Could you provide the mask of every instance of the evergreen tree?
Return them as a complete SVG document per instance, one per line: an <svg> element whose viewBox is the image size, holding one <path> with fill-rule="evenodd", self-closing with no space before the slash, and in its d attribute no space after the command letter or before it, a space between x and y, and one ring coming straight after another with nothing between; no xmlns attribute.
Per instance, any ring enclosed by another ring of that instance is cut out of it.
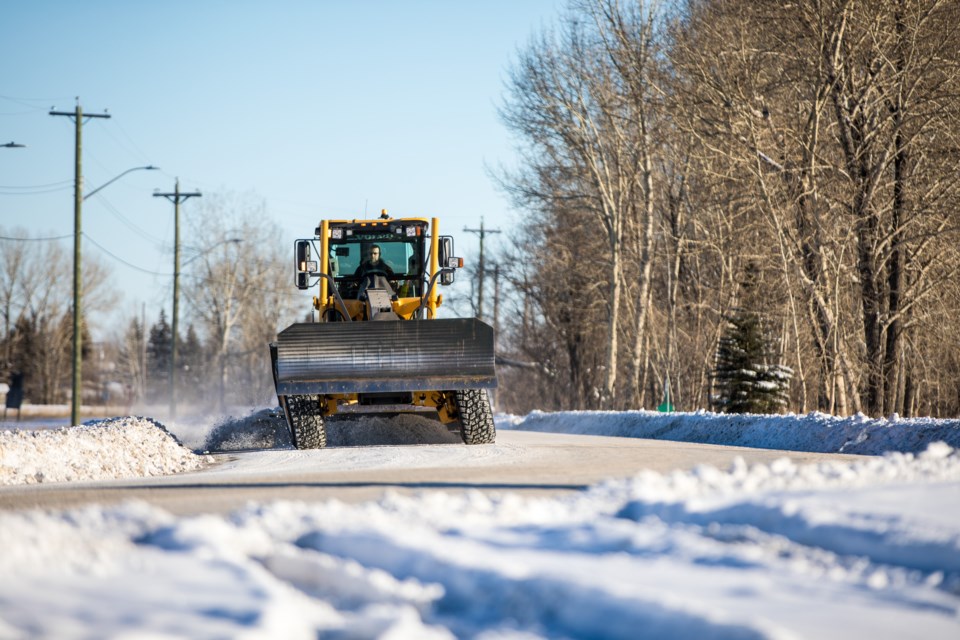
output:
<svg viewBox="0 0 960 640"><path fill-rule="evenodd" d="M758 314L742 310L727 318L729 326L719 343L713 376L715 388L714 406L717 410L728 413L781 413L787 405L789 396L789 384L793 373L790 368L776 362L774 343L765 333L762 320Z"/></svg>
<svg viewBox="0 0 960 640"><path fill-rule="evenodd" d="M161 310L158 323L151 327L147 348L147 363L149 387L147 395L151 402L159 402L169 399L169 375L172 353L172 329L166 320L165 313Z"/></svg>
<svg viewBox="0 0 960 640"><path fill-rule="evenodd" d="M42 340L38 330L35 316L23 314L18 318L10 336L11 347L10 371L22 374L24 387L24 397L33 402L40 402L42 397L40 370L39 366ZM6 378L3 382L10 382Z"/></svg>
<svg viewBox="0 0 960 640"><path fill-rule="evenodd" d="M206 377L205 365L205 351L192 323L188 328L186 337L178 343L178 360L179 370L178 375L179 397L189 401L196 402L203 398L205 391L204 381Z"/></svg>
<svg viewBox="0 0 960 640"><path fill-rule="evenodd" d="M753 310L761 307L764 290L761 284L763 275L755 263L749 261L746 265L740 287L740 295L745 308L737 309L734 314L726 318L728 327L719 342L713 374L714 394L712 401L715 409L728 413L781 413L789 402L789 386L792 375L790 368L777 362L777 341L767 332L762 315Z"/></svg>

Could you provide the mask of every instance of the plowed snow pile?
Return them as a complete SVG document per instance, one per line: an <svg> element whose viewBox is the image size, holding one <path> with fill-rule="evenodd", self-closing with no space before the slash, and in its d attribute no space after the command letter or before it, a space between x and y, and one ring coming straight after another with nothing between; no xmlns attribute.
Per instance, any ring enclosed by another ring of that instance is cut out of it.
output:
<svg viewBox="0 0 960 640"><path fill-rule="evenodd" d="M206 460L185 448L162 425L148 418L132 417L118 417L57 430L19 431L5 431L0 434L0 485L115 479L163 475L194 470L203 466Z"/></svg>

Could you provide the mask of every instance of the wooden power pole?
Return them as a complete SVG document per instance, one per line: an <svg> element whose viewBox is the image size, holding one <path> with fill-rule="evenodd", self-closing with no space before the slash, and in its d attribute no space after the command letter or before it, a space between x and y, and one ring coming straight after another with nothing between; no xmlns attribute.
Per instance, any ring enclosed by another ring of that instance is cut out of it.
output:
<svg viewBox="0 0 960 640"><path fill-rule="evenodd" d="M49 111L51 116L64 116L72 118L75 124L75 182L74 205L74 254L73 277L73 335L71 425L80 424L80 413L82 397L82 290L81 267L81 245L82 229L81 225L83 194L82 175L82 126L88 120L94 118L111 118L109 114L83 114L82 108L78 101L74 112Z"/></svg>
<svg viewBox="0 0 960 640"><path fill-rule="evenodd" d="M181 192L179 182L177 178L174 193L153 193L154 197L164 197L174 203L175 223L174 258L172 328L171 358L169 376L170 394L169 415L171 419L176 417L176 377L178 346L178 312L179 290L180 260L180 229L179 225L180 213L180 204L189 198L202 196L201 192Z"/></svg>
<svg viewBox="0 0 960 640"><path fill-rule="evenodd" d="M484 317L483 309L484 295L485 264L484 259L484 240L486 234L492 234L501 233L500 229L485 229L483 219L481 216L480 229L471 229L464 226L464 231L474 233L479 236L480 244L478 274L478 293L477 316L482 321Z"/></svg>

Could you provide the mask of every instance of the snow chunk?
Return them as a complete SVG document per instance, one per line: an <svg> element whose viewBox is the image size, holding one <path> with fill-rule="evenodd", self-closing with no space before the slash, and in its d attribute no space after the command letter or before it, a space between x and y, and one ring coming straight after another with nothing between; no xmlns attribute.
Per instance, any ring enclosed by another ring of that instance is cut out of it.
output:
<svg viewBox="0 0 960 640"><path fill-rule="evenodd" d="M131 416L92 421L80 426L49 430L25 431L5 431L0 434L0 485L115 479L163 475L195 470L205 465L205 458L194 454L183 446L163 425L151 419Z"/></svg>

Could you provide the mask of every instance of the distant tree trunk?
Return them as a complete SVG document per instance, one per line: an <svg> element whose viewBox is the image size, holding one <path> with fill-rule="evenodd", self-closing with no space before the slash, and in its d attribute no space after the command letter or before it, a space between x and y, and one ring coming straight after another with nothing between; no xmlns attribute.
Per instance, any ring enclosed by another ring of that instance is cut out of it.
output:
<svg viewBox="0 0 960 640"><path fill-rule="evenodd" d="M618 340L622 270L621 263L621 248L619 242L614 241L614 234L611 234L609 277L609 307L610 315L607 328L608 332L605 362L606 369L605 373L603 406L612 407L616 399Z"/></svg>
<svg viewBox="0 0 960 640"><path fill-rule="evenodd" d="M886 265L888 297L887 312L890 319L886 331L885 359L883 365L885 383L884 414L893 411L897 403L899 386L896 382L898 374L903 374L901 340L903 328L902 319L902 291L905 256L904 251L904 223L906 219L906 187L909 161L904 132L904 89L906 66L903 48L907 45L906 28L900 5L894 11L897 40L893 62L896 74L896 91L890 100L889 108L892 112L892 124L894 132L893 195L891 215L891 251Z"/></svg>
<svg viewBox="0 0 960 640"><path fill-rule="evenodd" d="M640 272L636 297L639 309L636 315L629 398L635 408L641 408L641 374L643 363L644 338L648 314L648 300L651 287L654 209L653 176L652 162L649 154L650 142L645 117L641 115L641 128L644 139L641 152L641 173L642 183L641 190L643 205L639 223L638 237Z"/></svg>

